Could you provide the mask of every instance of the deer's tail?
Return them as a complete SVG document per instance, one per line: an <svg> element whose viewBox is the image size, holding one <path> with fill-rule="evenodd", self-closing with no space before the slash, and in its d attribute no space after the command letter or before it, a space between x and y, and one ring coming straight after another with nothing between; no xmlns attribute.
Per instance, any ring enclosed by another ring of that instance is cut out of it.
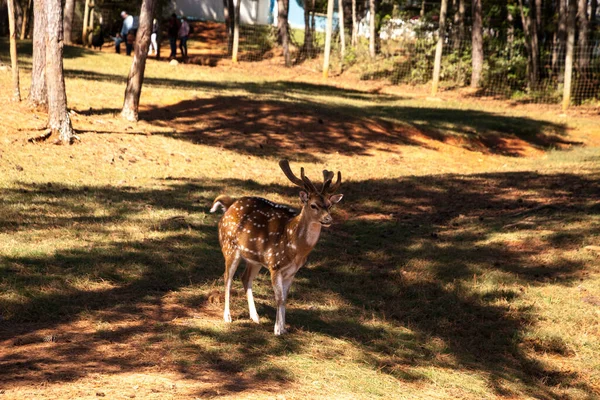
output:
<svg viewBox="0 0 600 400"><path fill-rule="evenodd" d="M226 195L219 195L213 202L210 212L213 213L219 210L220 208L223 212L226 212L229 207L237 200Z"/></svg>

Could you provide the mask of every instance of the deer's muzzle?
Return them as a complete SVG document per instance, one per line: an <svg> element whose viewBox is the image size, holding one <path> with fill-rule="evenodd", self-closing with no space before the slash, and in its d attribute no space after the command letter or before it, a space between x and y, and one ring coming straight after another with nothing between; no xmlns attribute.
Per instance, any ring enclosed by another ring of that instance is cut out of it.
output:
<svg viewBox="0 0 600 400"><path fill-rule="evenodd" d="M325 215L320 221L321 225L327 227L331 225L333 221L333 218L330 216L332 215Z"/></svg>

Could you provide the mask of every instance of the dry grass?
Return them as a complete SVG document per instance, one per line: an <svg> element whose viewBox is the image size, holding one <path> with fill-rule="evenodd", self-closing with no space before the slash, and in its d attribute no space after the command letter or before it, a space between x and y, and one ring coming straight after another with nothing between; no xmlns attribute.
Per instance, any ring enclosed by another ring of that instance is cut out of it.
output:
<svg viewBox="0 0 600 400"><path fill-rule="evenodd" d="M25 142L44 127L45 114L8 102L8 90L1 91L0 157L0 387L4 398L387 398L592 398L600 396L600 276L597 246L600 235L598 117L589 111L561 116L557 110L454 98L432 103L420 94L339 77L324 83L308 68L289 71L274 63L208 66L183 65L176 68L152 60L148 65L141 123L130 124L118 119L129 61L127 57L69 48L65 62L69 105L81 143L68 147ZM289 336L273 337L274 310L268 276L260 275L255 289L261 325L250 324L239 280L232 307L234 322L228 326L221 321L222 261L216 233L217 216L207 213L212 199L220 193L257 195L296 205L296 194L275 163L285 156L315 177L323 167L344 172L344 200L336 214L338 223L328 230L294 283L288 308ZM0 72L1 88L10 87L10 73ZM23 66L30 62L24 46Z"/></svg>

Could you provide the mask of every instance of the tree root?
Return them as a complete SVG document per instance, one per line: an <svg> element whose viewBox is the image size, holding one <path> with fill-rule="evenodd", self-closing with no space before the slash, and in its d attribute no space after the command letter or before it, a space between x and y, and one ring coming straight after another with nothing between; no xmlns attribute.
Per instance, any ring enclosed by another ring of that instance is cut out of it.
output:
<svg viewBox="0 0 600 400"><path fill-rule="evenodd" d="M36 143L45 141L51 137L52 135L52 130L50 129L46 129L42 135L32 137L28 139L27 138L27 142L32 143Z"/></svg>
<svg viewBox="0 0 600 400"><path fill-rule="evenodd" d="M537 212L547 208L553 209L557 209L558 207L552 204L545 204L526 210L512 214L510 217L518 217L529 214Z"/></svg>
<svg viewBox="0 0 600 400"><path fill-rule="evenodd" d="M52 135L52 130L50 129L46 129L42 135L31 137L27 139L27 142L32 143L36 143L43 142L49 139ZM69 144L73 144L77 142L81 142L81 138L74 134L70 137ZM55 144L62 144L62 142L61 141L57 139L54 143Z"/></svg>

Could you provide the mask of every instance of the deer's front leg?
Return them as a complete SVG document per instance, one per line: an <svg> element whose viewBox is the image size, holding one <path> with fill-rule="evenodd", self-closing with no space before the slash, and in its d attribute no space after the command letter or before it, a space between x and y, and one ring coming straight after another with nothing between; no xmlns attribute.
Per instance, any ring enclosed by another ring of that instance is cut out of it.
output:
<svg viewBox="0 0 600 400"><path fill-rule="evenodd" d="M272 275L272 282L275 295L276 305L277 310L274 331L275 335L280 335L286 333L285 324L285 314L286 312L285 307L289 290L295 274L288 275L281 271L275 271Z"/></svg>
<svg viewBox="0 0 600 400"><path fill-rule="evenodd" d="M281 335L286 332L285 327L285 293L284 288L283 277L280 271L277 271L272 274L272 283L275 297L276 305L276 320L274 328L274 335Z"/></svg>

